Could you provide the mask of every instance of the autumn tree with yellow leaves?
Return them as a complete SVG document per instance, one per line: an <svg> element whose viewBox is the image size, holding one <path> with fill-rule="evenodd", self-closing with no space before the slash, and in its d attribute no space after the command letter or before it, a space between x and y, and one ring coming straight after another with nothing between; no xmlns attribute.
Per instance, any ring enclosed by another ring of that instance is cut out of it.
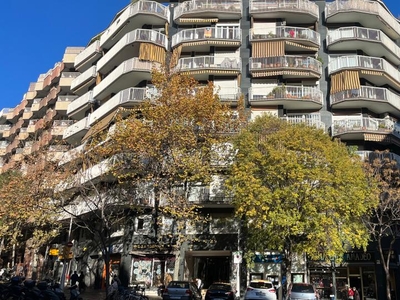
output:
<svg viewBox="0 0 400 300"><path fill-rule="evenodd" d="M231 169L228 185L233 194L237 215L243 218L248 231L247 242L248 253L258 252L263 253L268 250L282 251L285 258L287 283L290 284L292 262L296 255L307 255L310 259L321 260L340 259L343 253L353 248L365 248L370 238L361 218L377 205L377 198L363 168L359 157L349 152L345 145L331 138L321 130L303 124L293 125L272 116L257 117L235 140L234 144L237 154Z"/></svg>
<svg viewBox="0 0 400 300"><path fill-rule="evenodd" d="M23 163L25 172L19 168L4 173L0 175L0 200L2 204L0 207L0 234L2 239L1 250L12 252L12 264L16 263L15 253L17 249L21 249L25 248L25 252L24 256L32 258L35 251L45 246L55 237L59 234L60 224L57 220L58 211L52 206L52 191L48 188L46 180L48 172L53 172L55 163L50 160L44 168L44 156L40 153L26 157ZM35 274L31 274L32 270L28 270L30 276L37 277L42 270L33 270Z"/></svg>

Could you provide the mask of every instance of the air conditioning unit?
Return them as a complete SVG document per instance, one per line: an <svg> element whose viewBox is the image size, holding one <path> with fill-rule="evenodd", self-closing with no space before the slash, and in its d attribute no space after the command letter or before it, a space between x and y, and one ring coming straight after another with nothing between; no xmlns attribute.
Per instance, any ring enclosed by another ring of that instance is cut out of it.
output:
<svg viewBox="0 0 400 300"><path fill-rule="evenodd" d="M286 21L282 21L281 23L280 21L280 26L286 26Z"/></svg>

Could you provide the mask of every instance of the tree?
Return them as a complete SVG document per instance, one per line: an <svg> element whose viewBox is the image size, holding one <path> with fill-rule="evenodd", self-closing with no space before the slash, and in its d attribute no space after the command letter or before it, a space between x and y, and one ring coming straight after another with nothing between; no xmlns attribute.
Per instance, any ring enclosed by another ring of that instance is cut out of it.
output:
<svg viewBox="0 0 400 300"><path fill-rule="evenodd" d="M376 203L361 165L359 157L349 152L345 145L335 140L331 140L324 132L303 124L293 125L274 117L266 115L257 118L234 139L234 146L237 151L236 158L230 171L230 177L227 183L234 196L234 202L238 216L244 218L249 234L247 242L249 252L271 250L284 251L286 263L288 285L291 280L291 269L294 256L305 254L316 260L340 257L347 250L354 247L361 248L366 246L368 241L367 231L360 218L372 208Z"/></svg>
<svg viewBox="0 0 400 300"><path fill-rule="evenodd" d="M188 234L192 229L208 221L208 216L201 213L200 201L191 202L187 200L194 195L196 199L203 197L202 188L210 183L213 175L219 172L217 164L226 154L224 150L230 148L226 143L232 133L236 132L240 119L230 107L221 103L211 83L202 86L192 78L181 74L154 70L152 81L158 92L152 98L128 108L119 110L109 131L99 131L88 140L83 150L65 163L60 163L54 172L59 175L48 174L46 178L53 189L53 206L63 211L64 220L72 220L74 225L84 229L91 234L94 249L102 252L105 265L107 287L109 282L110 258L110 247L115 241L113 235L115 227L122 226L127 229L132 229L132 216L149 215L151 234L143 238L146 243L156 245L179 256L181 246L186 243L194 243L199 242L195 235Z"/></svg>
<svg viewBox="0 0 400 300"><path fill-rule="evenodd" d="M201 215L201 204L187 201L192 196L203 198L202 189L210 184L213 175L217 173L215 162L229 152L227 141L231 133L236 132L240 120L230 108L220 102L212 82L202 86L194 79L185 75L164 70L154 70L152 81L157 91L155 96L132 111L123 113L115 128L109 142L99 149L101 157L120 157L115 163L112 172L122 186L129 190L134 199L143 197L143 186L154 201L154 208L151 214L153 229L152 237L153 242L170 249L178 254L181 244L196 242L196 238L186 233L192 228L207 221L207 216Z"/></svg>
<svg viewBox="0 0 400 300"><path fill-rule="evenodd" d="M24 166L27 171L23 172L19 169L9 171L5 173L1 174L0 185L0 199L2 204L0 208L0 230L2 238L2 249L11 250L13 258L12 265L15 263L15 250L16 246L25 245L25 252L28 257L33 257L34 251L45 245L55 237L59 232L60 225L57 221L57 214L59 211L53 209L50 196L53 194L47 188L46 180L48 171L51 172L54 166L54 162L49 161L45 168L43 162L41 153L36 153L38 154L25 157ZM37 270L32 274L28 274L35 278L41 270ZM28 272L33 271L29 269Z"/></svg>
<svg viewBox="0 0 400 300"><path fill-rule="evenodd" d="M376 243L386 278L386 298L391 300L390 285L390 262L395 242L400 238L400 174L398 162L390 159L389 151L371 153L370 158L365 163L365 168L367 172L371 177L371 182L377 185L379 193L379 201L378 205L370 209L370 214L366 215L363 219L370 235Z"/></svg>

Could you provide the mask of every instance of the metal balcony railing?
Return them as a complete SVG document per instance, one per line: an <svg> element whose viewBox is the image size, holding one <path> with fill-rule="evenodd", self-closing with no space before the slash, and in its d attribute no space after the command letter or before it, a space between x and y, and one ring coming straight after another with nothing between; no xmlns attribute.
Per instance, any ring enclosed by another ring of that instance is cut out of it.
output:
<svg viewBox="0 0 400 300"><path fill-rule="evenodd" d="M250 14L264 12L275 11L290 11L298 13L308 13L312 15L317 19L319 18L319 8L317 4L308 0L250 0L250 6L249 4Z"/></svg>
<svg viewBox="0 0 400 300"><path fill-rule="evenodd" d="M238 41L241 41L241 29L237 26L224 26L222 27L208 27L192 29L186 29L180 31L172 37L172 48L178 44L191 41L210 40Z"/></svg>
<svg viewBox="0 0 400 300"><path fill-rule="evenodd" d="M174 8L174 20L178 18L187 13L192 13L208 11L215 12L217 15L217 12L235 13L242 14L242 0L231 0L223 2L216 0L192 0L190 1L186 1L181 3Z"/></svg>
<svg viewBox="0 0 400 300"><path fill-rule="evenodd" d="M226 70L230 70L241 71L241 59L239 58L224 57L208 56L201 56L197 57L193 57L183 58L179 59L178 63L175 70L186 71L204 69Z"/></svg>
<svg viewBox="0 0 400 300"><path fill-rule="evenodd" d="M277 39L285 39L302 40L306 40L311 42L319 46L320 44L320 34L313 30L306 28L302 27L280 26L276 26L278 27L267 29L265 33L260 33L253 29L250 35L250 41L264 40Z"/></svg>

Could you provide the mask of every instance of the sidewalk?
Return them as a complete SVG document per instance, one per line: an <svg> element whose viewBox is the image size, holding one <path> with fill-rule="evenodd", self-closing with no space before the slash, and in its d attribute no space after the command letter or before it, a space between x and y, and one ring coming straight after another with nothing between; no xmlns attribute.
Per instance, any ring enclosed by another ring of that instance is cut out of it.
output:
<svg viewBox="0 0 400 300"><path fill-rule="evenodd" d="M91 288L87 288L82 294L81 292L81 296L83 300L105 300L106 298L106 294L105 290L95 289ZM157 296L157 291L155 290L145 290L145 295L149 297L150 300L157 300L162 298ZM68 300L70 297L70 292L68 288L66 288L64 292L65 295Z"/></svg>

